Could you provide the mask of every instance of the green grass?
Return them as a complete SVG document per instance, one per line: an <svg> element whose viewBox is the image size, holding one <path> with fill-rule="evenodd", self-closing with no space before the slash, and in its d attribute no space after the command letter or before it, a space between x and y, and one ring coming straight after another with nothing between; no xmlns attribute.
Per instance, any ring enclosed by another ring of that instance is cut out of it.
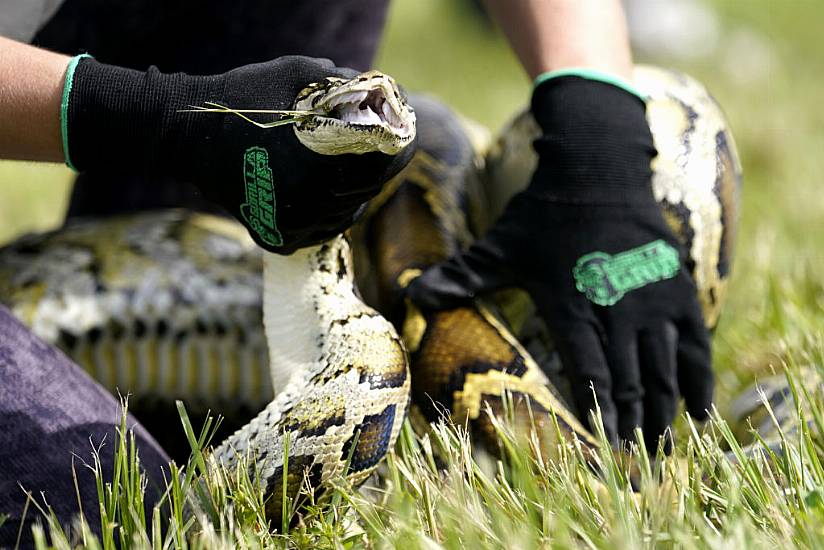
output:
<svg viewBox="0 0 824 550"><path fill-rule="evenodd" d="M633 497L619 481L620 468L610 468L602 486L573 451L552 464L537 463L519 446L486 470L471 460L464 434L443 427L422 441L407 431L386 466L384 485L369 491L353 492L342 485L337 506L316 508L287 539L260 529L260 497L249 485L218 474L212 488L223 513L213 523L200 516L185 526L180 499L191 479L181 481L157 513L157 521L175 518L165 543L172 547L284 546L349 548L358 546L427 548L524 547L805 547L824 547L824 473L819 460L824 410L818 400L803 413L816 421L811 431L785 442L785 453L772 462L757 457L733 464L720 456L723 445L736 445L722 423L712 423L703 438L682 421L678 432L685 434L674 456L648 468L640 493ZM824 157L824 110L820 105L824 50L820 45L824 6L816 0L714 0L722 19L722 49L711 58L678 64L666 59L646 60L683 69L705 82L727 111L744 164L745 185L737 254L728 302L713 344L718 383L717 404L722 416L743 384L787 362L820 365L824 338L824 195L821 191ZM528 100L529 84L499 35L489 30L457 0L395 0L378 66L413 90L427 90L494 131ZM64 168L0 162L0 243L20 233L52 226L63 216L69 173ZM164 545L146 530L156 518L124 519L123 514L136 504L121 492L135 483L132 473L110 488L119 496L106 496L112 519L123 525L111 538L136 536L136 546ZM742 29L759 39L767 54L745 40L733 48ZM134 468L133 456L120 454L124 469ZM446 469L433 469L435 449ZM669 493L658 488L658 476L664 476ZM676 463L688 471L686 479L677 473Z"/></svg>
<svg viewBox="0 0 824 550"><path fill-rule="evenodd" d="M55 164L39 164L22 162L0 161L0 243L4 243L25 232L46 230L55 227L63 219L70 189L71 173L68 168Z"/></svg>
<svg viewBox="0 0 824 550"><path fill-rule="evenodd" d="M337 548L695 548L817 548L824 542L824 470L821 437L824 432L824 404L819 393L796 388L804 397L794 415L810 420L808 430L778 432L776 446L756 445L755 450L742 448L725 422L716 417L700 429L689 422L686 436L671 456L656 455L651 461L642 447L633 454L636 491L630 485L629 461L602 450L595 468L588 466L579 447L567 441L558 445L552 461L537 454L537 440L516 434L505 419L496 423L501 448L499 460L473 451L468 435L458 427L439 424L426 436L417 436L406 423L396 446L381 469L381 474L356 491L341 478L333 482L333 489L320 501L307 487L300 516L265 519L263 490L249 479L244 466L233 472L211 463L200 451L211 435L208 423L198 437L182 410L181 416L194 453L184 468L173 467L164 497L149 515L144 513L141 487L145 487L132 437L122 423L117 437L113 480L102 478L99 457L94 459L101 513L101 540L94 537L82 517L67 535L46 507L33 504L46 519L46 527L34 526L37 548ZM275 532L275 526L295 524L287 536Z"/></svg>

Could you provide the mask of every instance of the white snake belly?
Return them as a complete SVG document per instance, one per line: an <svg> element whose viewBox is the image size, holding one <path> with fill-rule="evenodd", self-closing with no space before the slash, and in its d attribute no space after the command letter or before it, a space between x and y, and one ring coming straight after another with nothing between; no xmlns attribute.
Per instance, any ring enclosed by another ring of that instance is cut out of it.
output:
<svg viewBox="0 0 824 550"><path fill-rule="evenodd" d="M322 487L335 476L344 475L355 484L365 480L393 445L405 417L410 385L405 351L392 325L355 296L349 245L342 236L320 246L300 250L288 257L264 253L264 320L276 397L257 417L222 443L213 454L223 464L231 467L240 456L246 455L250 472L255 475L267 495L281 495L283 484L284 449L289 449L287 486L290 499L297 496L305 472L313 487ZM267 510L271 518L280 518L281 499L271 497Z"/></svg>

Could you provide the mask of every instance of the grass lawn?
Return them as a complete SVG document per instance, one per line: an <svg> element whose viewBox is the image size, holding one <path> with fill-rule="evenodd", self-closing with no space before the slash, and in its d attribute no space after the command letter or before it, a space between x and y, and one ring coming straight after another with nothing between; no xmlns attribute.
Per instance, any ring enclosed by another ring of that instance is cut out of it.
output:
<svg viewBox="0 0 824 550"><path fill-rule="evenodd" d="M343 488L334 498L339 505L317 510L289 537L272 536L260 528L253 490L238 488L232 516L216 527L203 517L188 528L204 530L193 546L284 546L450 548L501 547L685 547L689 548L824 547L824 469L820 463L824 408L816 399L804 413L818 421L814 428L785 442L785 453L773 463L755 457L735 466L721 456L719 440L731 439L723 424L713 423L704 438L682 421L678 431L684 435L673 458L645 468L640 492L634 495L621 483L621 468L608 466L606 480L601 484L572 451L553 464L531 462L525 449L513 443L497 471L480 468L468 456L467 443L459 432L443 428L424 441L407 432L386 467L386 482L380 491L353 493ZM824 112L822 98L824 6L819 0L712 0L719 17L718 46L710 55L685 61L650 57L641 60L680 68L704 81L727 112L744 165L745 176L737 255L726 308L713 343L718 382L717 404L722 416L741 386L783 364L820 364L824 339L824 236L824 197L819 182L824 171ZM495 131L528 100L529 84L500 37L458 0L395 0L377 67L396 76L408 89L431 91L461 112ZM70 175L65 168L0 162L0 243L24 231L47 228L62 218ZM116 487L107 504L114 518L135 504L124 496L118 501ZM435 450L447 466L444 472L433 468ZM168 537L183 536L185 525L175 524ZM218 474L212 491L222 495L224 481ZM145 532L139 520L129 532ZM663 491L654 479L665 478ZM137 537L140 545L154 541Z"/></svg>

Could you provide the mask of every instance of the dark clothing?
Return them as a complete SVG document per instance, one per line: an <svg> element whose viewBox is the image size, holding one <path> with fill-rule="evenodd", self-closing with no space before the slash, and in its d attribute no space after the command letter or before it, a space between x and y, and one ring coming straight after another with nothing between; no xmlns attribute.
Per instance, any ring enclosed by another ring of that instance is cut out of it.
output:
<svg viewBox="0 0 824 550"><path fill-rule="evenodd" d="M338 66L364 71L370 68L380 40L389 0L216 0L199 3L149 0L66 0L58 11L33 39L33 44L72 55L88 52L101 62L142 70L154 64L163 72L182 71L191 74L217 74L244 65L291 54L328 58ZM78 177L71 198L68 217L101 215L180 206L215 212L193 186L177 181L89 171Z"/></svg>
<svg viewBox="0 0 824 550"><path fill-rule="evenodd" d="M113 449L116 441L115 427L119 425L121 407L116 399L59 351L38 339L6 309L0 306L0 458L0 513L10 516L0 527L0 548L14 547L26 499L24 488L44 508L41 491L63 525L68 526L79 510L72 477L72 463L76 472L85 516L95 531L100 528L94 474L84 463L92 464L92 446L99 447L105 481L112 481ZM149 479L146 501L151 505L156 502L165 485L161 468L167 468L169 458L147 432L130 418L127 423L134 431L140 459ZM29 505L22 533L23 548L31 545L31 523L44 519L34 506Z"/></svg>
<svg viewBox="0 0 824 550"><path fill-rule="evenodd" d="M381 34L389 0L215 0L199 2L140 0L66 0L59 10L34 38L33 44L72 55L87 52L102 62L143 70L154 64L163 72L183 71L192 74L212 74L224 72L245 64L262 62L285 55L300 55L329 58L337 65L364 71L371 66Z"/></svg>

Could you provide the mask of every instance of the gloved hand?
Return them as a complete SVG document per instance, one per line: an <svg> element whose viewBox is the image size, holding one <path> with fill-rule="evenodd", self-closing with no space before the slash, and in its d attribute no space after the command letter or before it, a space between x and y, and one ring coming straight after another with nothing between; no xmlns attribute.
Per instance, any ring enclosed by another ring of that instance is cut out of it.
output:
<svg viewBox="0 0 824 550"><path fill-rule="evenodd" d="M79 170L92 169L167 175L196 184L207 198L219 204L244 223L257 244L273 252L290 253L298 248L325 241L350 226L364 204L411 158L413 146L394 156L378 153L335 155L318 155L300 144L289 125L263 130L235 116L179 112L211 101L237 109L291 109L299 90L328 76L352 78L356 71L335 67L329 60L290 56L259 64L247 65L217 76L191 76L183 73L163 74L154 66L143 72L102 64L89 57L81 58L73 71L69 70L62 114L68 163Z"/></svg>
<svg viewBox="0 0 824 550"><path fill-rule="evenodd" d="M648 444L654 444L676 416L680 392L691 415L703 420L711 403L713 387L709 341L693 281L684 266L685 252L669 229L652 194L650 161L656 155L642 99L615 85L568 75L547 80L534 89L532 111L544 134L534 143L540 160L528 188L512 198L497 223L468 250L426 271L407 288L411 299L424 309L450 309L494 289L516 286L528 291L555 339L581 415L594 408L592 386L599 402L608 436L616 443L618 437L631 440L635 426L643 427Z"/></svg>

